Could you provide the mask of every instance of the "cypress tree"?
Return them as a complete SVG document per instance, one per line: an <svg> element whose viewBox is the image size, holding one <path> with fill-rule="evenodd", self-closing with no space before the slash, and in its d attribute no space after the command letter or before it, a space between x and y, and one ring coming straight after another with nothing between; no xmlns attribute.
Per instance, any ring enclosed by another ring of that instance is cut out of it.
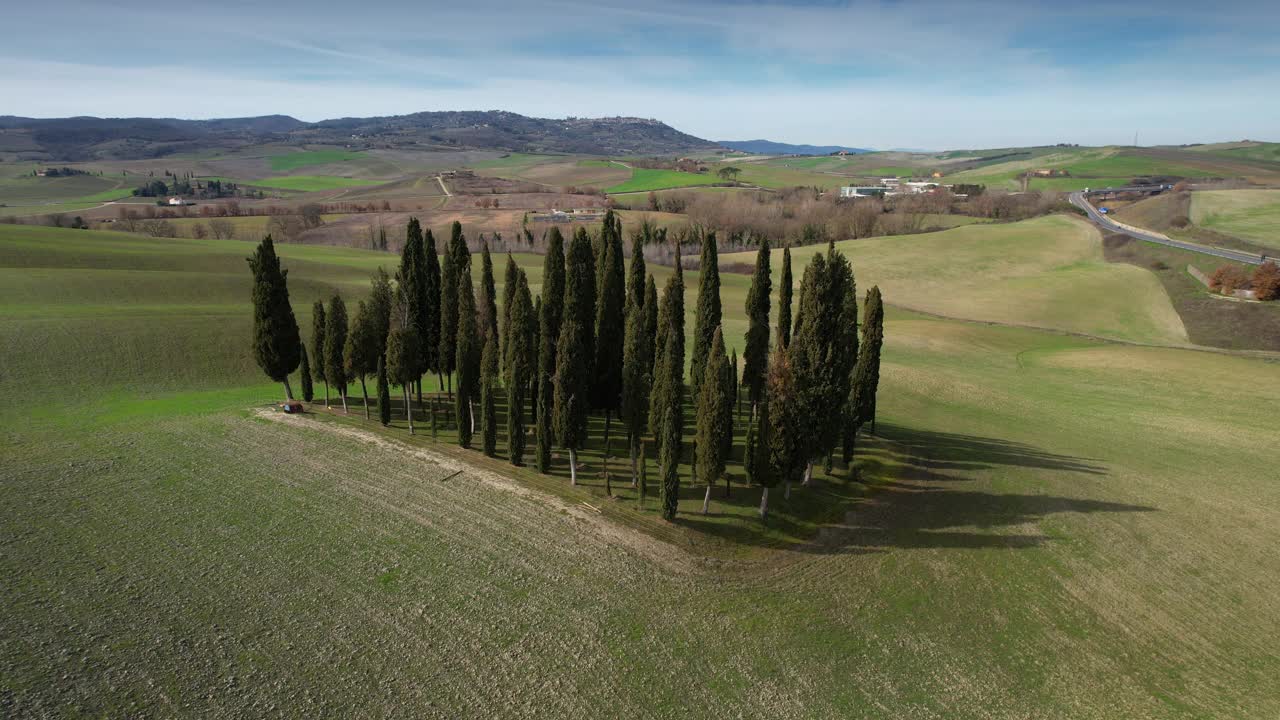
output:
<svg viewBox="0 0 1280 720"><path fill-rule="evenodd" d="M440 261L437 253L435 240L432 231L428 228L424 234L422 285L423 289L423 313L419 330L420 340L420 352L422 372L436 372L438 379L438 387L443 389L442 362L440 350L442 286Z"/></svg>
<svg viewBox="0 0 1280 720"><path fill-rule="evenodd" d="M456 368L457 331L458 325L458 282L463 271L457 267L462 253L456 252L459 244L465 249L465 244L460 223L454 221L450 241L444 250L441 268L439 353L440 371L447 376L449 393L452 398L452 375ZM465 271L469 273L469 266Z"/></svg>
<svg viewBox="0 0 1280 720"><path fill-rule="evenodd" d="M772 471L776 476L776 480L785 483L785 497L789 497L790 487L793 480L798 478L806 460L802 437L803 429L801 418L802 407L796 394L795 375L789 350L779 347L774 350L771 358L766 392L769 399L770 411L768 431L759 436L758 442L763 442L766 435Z"/></svg>
<svg viewBox="0 0 1280 720"><path fill-rule="evenodd" d="M491 328L486 334L481 366L481 389L480 394L482 437L482 452L490 458L496 454L497 428L496 394L498 390L498 377L499 369L497 336Z"/></svg>
<svg viewBox="0 0 1280 720"><path fill-rule="evenodd" d="M793 283L791 257L789 247L784 247L782 268L779 289L779 304L778 333L779 341L784 348L790 344L791 336L792 304Z"/></svg>
<svg viewBox="0 0 1280 720"><path fill-rule="evenodd" d="M696 440L698 451L696 456L695 471L697 480L706 486L702 511L704 515L708 513L711 491L716 481L723 475L727 459L725 451L727 440L732 436L732 428L729 422L732 410L730 395L729 369L721 329L717 326L712 338L712 344L705 359L705 367L697 401L696 414ZM693 373L697 375L700 366L695 364Z"/></svg>
<svg viewBox="0 0 1280 720"><path fill-rule="evenodd" d="M576 485L577 462L576 453L585 442L588 415L587 400L590 382L588 363L584 354L576 351L581 333L575 314L567 312L562 326L557 354L559 359L555 380L554 403L553 413L556 439L559 445L568 451L570 462L571 484ZM571 270L567 287L571 288L575 285L574 274ZM588 275L587 282L593 281Z"/></svg>
<svg viewBox="0 0 1280 720"><path fill-rule="evenodd" d="M458 296L457 300L458 316L456 335L455 365L458 377L455 399L455 414L458 425L459 445L469 449L472 436L475 430L474 403L479 393L480 359L476 305L470 268L470 256L463 244L461 255L454 260L457 277Z"/></svg>
<svg viewBox="0 0 1280 720"><path fill-rule="evenodd" d="M302 394L304 401L311 402L314 396L314 389L312 381L311 372L308 355L304 344L300 349L300 361L299 370Z"/></svg>
<svg viewBox="0 0 1280 720"><path fill-rule="evenodd" d="M644 360L644 371L651 379L654 375L655 359L658 350L655 346L657 339L657 333L659 309L659 301L655 281L653 275L649 274L646 281L644 297L643 314L643 332L647 339L646 343L649 351L648 355Z"/></svg>
<svg viewBox="0 0 1280 720"><path fill-rule="evenodd" d="M365 378L376 371L378 357L379 359L375 325L377 321L364 301L359 301L344 348L344 372L346 377L359 379L361 387L366 420L370 419L369 401Z"/></svg>
<svg viewBox="0 0 1280 720"><path fill-rule="evenodd" d="M660 351L655 358L654 382L651 391L649 420L651 433L657 437L661 435L660 425L666 416L666 408L670 401L667 385L670 377L674 376L679 382L679 391L683 394L684 337L684 288L679 243L676 239L675 272L665 286L655 334L655 342L662 343ZM669 349L675 353L673 366L668 370L666 353ZM682 413L677 413L678 419Z"/></svg>
<svg viewBox="0 0 1280 720"><path fill-rule="evenodd" d="M324 360L326 376L340 395L345 413L347 413L346 393L348 377L344 365L344 353L348 330L347 315L345 305L340 295L335 294L331 299L326 311L326 336Z"/></svg>
<svg viewBox="0 0 1280 720"><path fill-rule="evenodd" d="M562 233L554 226L548 233L548 247L544 262L542 293L540 297L537 383L536 396L535 427L537 444L535 462L537 469L544 474L550 472L552 449L555 439L553 401L557 366L556 353L563 317L565 278L565 259Z"/></svg>
<svg viewBox="0 0 1280 720"><path fill-rule="evenodd" d="M390 395L388 379L386 367L386 361L384 355L379 355L377 359L377 390L380 421L383 426L388 426L391 420Z"/></svg>
<svg viewBox="0 0 1280 720"><path fill-rule="evenodd" d="M595 329L595 356L592 368L592 407L605 412L605 441L608 448L610 423L613 413L619 410L621 402L625 327L624 311L626 300L626 282L620 219L610 211L606 214L602 239L602 254L598 259L598 297L593 320Z"/></svg>
<svg viewBox="0 0 1280 720"><path fill-rule="evenodd" d="M425 261L423 236L420 224L416 217L410 217L407 224L405 245L402 250L400 266L397 272L397 280L406 304L406 311L408 322L412 323L416 331L421 339L426 319L424 304L425 292L423 277ZM419 374L425 370L420 360L416 365ZM419 402L422 397L419 389Z"/></svg>
<svg viewBox="0 0 1280 720"><path fill-rule="evenodd" d="M647 461L645 443L642 439L639 446L639 476L637 486L637 504L639 509L643 510L648 488L647 487Z"/></svg>
<svg viewBox="0 0 1280 720"><path fill-rule="evenodd" d="M771 435L773 426L770 417L769 402L762 396L757 405L751 431L748 451L751 458L748 473L752 483L762 486L760 513L762 521L767 519L769 490L777 485L779 477L774 467L771 456L772 439Z"/></svg>
<svg viewBox="0 0 1280 720"><path fill-rule="evenodd" d="M764 390L769 354L769 323L771 284L770 248L768 238L762 238L757 255L755 270L747 297L745 309L749 324L745 340L743 359L742 384L746 386L749 399L753 407L759 402Z"/></svg>
<svg viewBox="0 0 1280 720"><path fill-rule="evenodd" d="M731 352L730 368L731 372L731 396L733 403L735 409L740 410L740 403L739 366L736 345Z"/></svg>
<svg viewBox="0 0 1280 720"><path fill-rule="evenodd" d="M717 244L715 232L703 234L701 241L702 245L697 304L693 340L689 388L691 396L695 398L700 397L703 371L708 365L708 353L712 344L715 332L720 328L722 316Z"/></svg>
<svg viewBox="0 0 1280 720"><path fill-rule="evenodd" d="M313 306L313 325L312 354L316 359L316 364L313 370L314 380L325 383L325 406L329 407L329 386L325 371L324 353L326 330L326 320L323 300L316 300Z"/></svg>
<svg viewBox="0 0 1280 720"><path fill-rule="evenodd" d="M662 482L660 492L663 518L670 520L675 516L678 502L679 484L678 468L681 449L683 420L682 411L684 390L682 374L683 364L681 335L671 326L666 337L666 347L661 356L660 382L655 383L655 395L661 392L658 410L660 420L655 435L658 439Z"/></svg>
<svg viewBox="0 0 1280 720"><path fill-rule="evenodd" d="M867 293L864 308L863 336L854 384L855 402L858 426L867 422L871 423L871 434L875 432L876 395L878 388L880 357L883 341L883 303L878 286L873 286ZM845 455L851 455L853 449L848 448Z"/></svg>
<svg viewBox="0 0 1280 720"><path fill-rule="evenodd" d="M649 390L652 380L646 365L652 355L649 345L652 338L645 333L645 311L629 297L626 315L625 342L623 362L623 384L621 410L621 418L627 433L632 464L632 485L635 486L638 472L637 461L641 438L648 424Z"/></svg>
<svg viewBox="0 0 1280 720"><path fill-rule="evenodd" d="M527 276L518 269L514 283L516 287L511 302L512 306L508 321L511 325L507 349L507 367L506 371L508 456L512 464L518 466L523 465L526 427L524 417L525 396L529 386L529 379L533 374L535 361L533 344L535 337L526 331L533 311Z"/></svg>
<svg viewBox="0 0 1280 720"><path fill-rule="evenodd" d="M632 248L631 263L627 271L627 289L626 300L638 308L643 308L647 274L643 251L646 239L652 234L652 226L646 219L642 224L640 230L632 233Z"/></svg>
<svg viewBox="0 0 1280 720"><path fill-rule="evenodd" d="M574 348L575 352L584 354L589 378L592 371L591 364L595 358L594 335L595 311L597 298L596 271L596 256L592 248L592 242L585 228L576 229L567 254L565 277L565 290L562 322L574 320L578 329L578 343ZM589 403L590 387L589 383L585 388L587 395L583 400Z"/></svg>
<svg viewBox="0 0 1280 720"><path fill-rule="evenodd" d="M374 344L374 355L379 356L385 355L387 337L390 327L390 318L394 297L394 291L389 277L385 269L380 266L371 277L371 289L369 301L370 338ZM371 367L370 374L377 370Z"/></svg>
<svg viewBox="0 0 1280 720"><path fill-rule="evenodd" d="M405 417L408 423L410 434L414 434L414 429L409 396L409 386L416 377L418 359L421 351L419 347L420 339L408 312L407 302L401 293L392 314L392 325L388 336L386 369L389 380L401 386L403 395Z"/></svg>
<svg viewBox="0 0 1280 720"><path fill-rule="evenodd" d="M508 359L512 330L511 313L518 282L519 268L516 264L510 252L508 252L504 275L503 302L501 311L502 315L500 333L500 353L505 374L505 369L509 363ZM523 327L519 330L523 333Z"/></svg>
<svg viewBox="0 0 1280 720"><path fill-rule="evenodd" d="M479 310L479 324L478 331L482 338L491 333L497 343L499 336L498 317L496 303L496 290L492 259L490 254L488 241L482 243L482 269ZM496 347L495 353L499 351Z"/></svg>

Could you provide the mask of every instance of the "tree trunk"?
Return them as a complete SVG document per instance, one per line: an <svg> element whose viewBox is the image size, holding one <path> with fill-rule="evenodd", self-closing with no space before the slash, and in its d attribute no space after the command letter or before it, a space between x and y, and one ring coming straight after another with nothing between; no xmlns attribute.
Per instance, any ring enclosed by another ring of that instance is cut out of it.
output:
<svg viewBox="0 0 1280 720"><path fill-rule="evenodd" d="M347 403L347 398L346 387L344 386L340 392L344 414L349 414Z"/></svg>
<svg viewBox="0 0 1280 720"><path fill-rule="evenodd" d="M726 490L725 497L727 498L731 497L731 482L729 474L726 472L724 475L726 486Z"/></svg>
<svg viewBox="0 0 1280 720"><path fill-rule="evenodd" d="M871 420L870 435L875 436L876 421L874 417Z"/></svg>
<svg viewBox="0 0 1280 720"><path fill-rule="evenodd" d="M788 500L790 496L791 486L791 481L789 477L784 481L784 500Z"/></svg>
<svg viewBox="0 0 1280 720"><path fill-rule="evenodd" d="M362 375L360 378L366 420L370 420L369 402L366 385L365 377Z"/></svg>
<svg viewBox="0 0 1280 720"><path fill-rule="evenodd" d="M571 485L576 486L576 473L577 469L576 452L573 448L568 449L570 462L571 478Z"/></svg>
<svg viewBox="0 0 1280 720"><path fill-rule="evenodd" d="M631 474L631 488L637 487L638 471L638 444L636 436L632 436L630 440Z"/></svg>
<svg viewBox="0 0 1280 720"><path fill-rule="evenodd" d="M473 435L476 433L476 425L475 420L474 405L472 401L468 398L468 412L470 428Z"/></svg>
<svg viewBox="0 0 1280 720"><path fill-rule="evenodd" d="M802 482L802 486L808 486L811 484L813 465L812 459L806 462L806 466Z"/></svg>
<svg viewBox="0 0 1280 720"><path fill-rule="evenodd" d="M453 399L452 381L453 373L449 373L447 376L447 381L448 387L447 391L449 400L452 401Z"/></svg>
<svg viewBox="0 0 1280 720"><path fill-rule="evenodd" d="M430 410L430 425L433 440L437 438L436 398L437 400L435 393L430 396L431 407Z"/></svg>
<svg viewBox="0 0 1280 720"><path fill-rule="evenodd" d="M759 511L761 519L764 520L767 518L768 506L768 499L769 487L762 487L762 491L761 502Z"/></svg>
<svg viewBox="0 0 1280 720"><path fill-rule="evenodd" d="M604 430L604 441L606 449L608 448L609 444L610 430L611 410L606 409L606 422Z"/></svg>
<svg viewBox="0 0 1280 720"><path fill-rule="evenodd" d="M283 381L284 389L285 387L286 396L288 400L293 400L294 398L291 387L288 377L285 377Z"/></svg>
<svg viewBox="0 0 1280 720"><path fill-rule="evenodd" d="M705 492L704 499L704 503L701 511L703 515L707 515L709 510L709 505L711 494L712 489L712 485L708 484Z"/></svg>
<svg viewBox="0 0 1280 720"><path fill-rule="evenodd" d="M422 380L420 376L415 382L416 388L417 402L419 406L420 410L422 406Z"/></svg>
<svg viewBox="0 0 1280 720"><path fill-rule="evenodd" d="M414 436L414 428L410 403L410 396L408 383L402 386L405 408L405 412L408 424L410 434Z"/></svg>
<svg viewBox="0 0 1280 720"><path fill-rule="evenodd" d="M325 407L328 408L330 407L329 387L329 383L327 379L325 379Z"/></svg>

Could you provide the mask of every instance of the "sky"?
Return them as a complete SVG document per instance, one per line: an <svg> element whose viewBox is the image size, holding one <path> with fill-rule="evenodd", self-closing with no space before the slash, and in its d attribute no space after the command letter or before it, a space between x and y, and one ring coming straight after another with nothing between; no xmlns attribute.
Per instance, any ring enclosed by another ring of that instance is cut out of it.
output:
<svg viewBox="0 0 1280 720"><path fill-rule="evenodd" d="M1280 1L1140 2L879 1L875 2L671 2L667 0L396 2L265 1L158 2L48 0L7 9L0 27L0 113L36 117L74 116L203 118L285 114L306 120L438 110L506 110L539 117L633 116L658 118L685 132L712 140L756 139L875 148L945 149L1069 143L1089 144L1168 144L1280 138Z"/></svg>

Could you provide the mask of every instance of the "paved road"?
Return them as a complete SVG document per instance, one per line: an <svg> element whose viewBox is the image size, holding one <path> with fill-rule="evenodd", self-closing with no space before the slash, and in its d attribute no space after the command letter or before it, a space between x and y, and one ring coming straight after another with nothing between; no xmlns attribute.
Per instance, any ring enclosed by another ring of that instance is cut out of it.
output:
<svg viewBox="0 0 1280 720"><path fill-rule="evenodd" d="M1083 192L1073 192L1070 196L1070 202L1085 211L1092 220L1101 227L1111 232L1122 234L1144 241L1245 263L1257 265L1263 263L1263 258L1255 254L1221 248L1210 247L1161 237L1151 234L1119 226L1102 214L1088 201Z"/></svg>

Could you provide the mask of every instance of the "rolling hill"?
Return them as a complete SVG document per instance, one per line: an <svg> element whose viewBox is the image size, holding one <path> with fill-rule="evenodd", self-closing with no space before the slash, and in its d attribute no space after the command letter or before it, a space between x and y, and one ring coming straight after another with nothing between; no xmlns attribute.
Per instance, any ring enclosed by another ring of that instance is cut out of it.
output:
<svg viewBox="0 0 1280 720"><path fill-rule="evenodd" d="M756 154L789 155L824 155L844 151L850 153L862 153L873 152L868 149L831 145L788 144L761 139L739 141L723 140L717 142L718 144L731 149Z"/></svg>

